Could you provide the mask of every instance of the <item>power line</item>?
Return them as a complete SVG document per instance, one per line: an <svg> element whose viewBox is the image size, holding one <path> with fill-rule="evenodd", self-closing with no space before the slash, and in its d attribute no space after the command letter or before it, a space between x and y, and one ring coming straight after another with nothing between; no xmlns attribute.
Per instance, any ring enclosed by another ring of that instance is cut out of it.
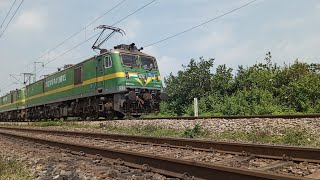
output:
<svg viewBox="0 0 320 180"><path fill-rule="evenodd" d="M21 6L24 1L25 0L22 0L18 7L9 21L6 26L2 33L1 32L0 38L1 38L9 25L14 17Z"/></svg>
<svg viewBox="0 0 320 180"><path fill-rule="evenodd" d="M51 49L34 60L35 61L37 61L45 56L62 45L74 37L87 28L95 22L102 18L104 16L108 14L113 10L119 6L127 0L123 0L117 4L103 14L101 15L97 18L81 29L64 40ZM24 66L23 68L24 68L34 63L32 62L30 62L30 63Z"/></svg>
<svg viewBox="0 0 320 180"><path fill-rule="evenodd" d="M68 53L73 50L87 42L95 37L101 33L98 33L94 35L82 42L66 51L61 54L57 56L53 59L45 63L44 62L44 66L52 62ZM133 12L129 14L123 18L111 25L113 26L121 22L134 14L143 9L151 4L157 0L153 0L139 8ZM40 70L41 72L41 69L39 69L37 73L37 75Z"/></svg>
<svg viewBox="0 0 320 180"><path fill-rule="evenodd" d="M152 0L152 1L139 8L133 12L123 18L116 22L111 26L113 26L121 22L129 17L134 14L143 9L151 4L157 0Z"/></svg>
<svg viewBox="0 0 320 180"><path fill-rule="evenodd" d="M42 55L35 60L36 61L40 59L46 55L47 54L51 52L59 47L63 44L65 43L78 34L94 23L100 19L104 16L106 15L119 6L127 0L123 0L117 4L113 7L97 18L91 22L86 26L84 27L80 30L70 36L66 39L64 40L53 48L51 49L47 52Z"/></svg>
<svg viewBox="0 0 320 180"><path fill-rule="evenodd" d="M127 0L123 0L108 10L97 18L95 19L87 25L78 31L67 38L45 53L34 60L35 61L37 61L45 56L62 45L74 37L87 28L94 23L100 19L104 16L108 14L113 10L125 2ZM22 69L27 67L28 66L33 64L33 62L30 62L30 63L21 68Z"/></svg>
<svg viewBox="0 0 320 180"><path fill-rule="evenodd" d="M100 34L100 32L94 35L77 45L68 50L57 56L53 59L45 63L44 62L44 66L52 62L68 53L73 50L85 43L92 39L98 35ZM146 4L134 11L118 21L111 25L113 26L121 22L134 14L148 6L152 3L156 1L157 0L152 0L152 1Z"/></svg>
<svg viewBox="0 0 320 180"><path fill-rule="evenodd" d="M13 7L16 2L16 0L14 0L14 1L10 8L3 21L0 27L0 29L1 29L7 18L11 11Z"/></svg>
<svg viewBox="0 0 320 180"><path fill-rule="evenodd" d="M259 0L254 0L241 6L231 10L227 12L213 18L198 25L192 27L188 29L183 31L170 36L155 42L149 44L145 46L144 47L144 48L155 45L156 44L166 41L180 35L197 28L202 26L213 21L223 17L234 12L243 8L249 5L254 3L255 2Z"/></svg>

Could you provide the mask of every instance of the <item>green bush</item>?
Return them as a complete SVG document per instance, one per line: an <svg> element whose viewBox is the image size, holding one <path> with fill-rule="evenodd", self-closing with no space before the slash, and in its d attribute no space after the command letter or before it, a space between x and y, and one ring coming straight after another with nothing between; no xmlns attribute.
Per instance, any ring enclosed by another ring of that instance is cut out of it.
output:
<svg viewBox="0 0 320 180"><path fill-rule="evenodd" d="M216 114L231 115L257 115L280 114L319 113L320 113L320 64L309 64L296 60L293 64L280 66L272 62L272 57L269 51L264 59L264 63L257 63L248 67L239 66L234 76L233 70L225 65L218 65L215 72L210 71L213 67L214 63L213 59L206 60L201 57L198 61L192 59L189 64L185 66L175 75L170 74L165 80L166 85L165 90L169 96L169 100L162 109L160 114L193 116L193 98L197 97L199 104L199 115L212 115Z"/></svg>
<svg viewBox="0 0 320 180"><path fill-rule="evenodd" d="M196 138L200 136L201 134L202 136L203 131L201 126L198 124L196 124L193 128L189 128L185 129L184 133L184 137L189 138Z"/></svg>
<svg viewBox="0 0 320 180"><path fill-rule="evenodd" d="M311 144L311 141L315 141L316 140L315 137L307 133L308 132L304 129L290 128L289 129L285 129L283 132L284 136L283 137L283 142L284 144L295 145L306 145Z"/></svg>

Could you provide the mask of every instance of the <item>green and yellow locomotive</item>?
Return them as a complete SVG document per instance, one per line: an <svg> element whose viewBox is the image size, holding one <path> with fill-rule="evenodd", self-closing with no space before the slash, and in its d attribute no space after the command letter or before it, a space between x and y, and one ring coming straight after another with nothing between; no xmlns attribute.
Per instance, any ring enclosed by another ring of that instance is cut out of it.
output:
<svg viewBox="0 0 320 180"><path fill-rule="evenodd" d="M26 109L25 102L26 102L25 95L25 89L23 88L24 89L19 89L12 91L9 93L1 97L0 98L0 119L3 120L21 120L25 119L26 115L25 112L26 114L25 107Z"/></svg>
<svg viewBox="0 0 320 180"><path fill-rule="evenodd" d="M159 104L162 100L166 100L167 95L162 92L162 84L156 59L152 56L144 53L133 44L127 45L122 44L115 47L111 50L100 49L100 54L74 65L71 65L40 80L28 85L24 88L11 92L5 96L0 98L0 118L3 120L33 120L76 117L83 119L91 118L96 120L100 117L105 117L110 120L115 117L122 118L126 115L136 117L146 114L159 112Z"/></svg>

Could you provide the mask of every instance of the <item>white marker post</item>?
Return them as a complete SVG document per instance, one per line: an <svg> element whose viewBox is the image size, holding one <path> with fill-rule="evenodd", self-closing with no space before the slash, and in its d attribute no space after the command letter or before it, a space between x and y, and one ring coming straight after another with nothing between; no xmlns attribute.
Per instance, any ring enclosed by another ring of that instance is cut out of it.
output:
<svg viewBox="0 0 320 180"><path fill-rule="evenodd" d="M198 102L197 98L194 98L194 116L197 117L198 117Z"/></svg>

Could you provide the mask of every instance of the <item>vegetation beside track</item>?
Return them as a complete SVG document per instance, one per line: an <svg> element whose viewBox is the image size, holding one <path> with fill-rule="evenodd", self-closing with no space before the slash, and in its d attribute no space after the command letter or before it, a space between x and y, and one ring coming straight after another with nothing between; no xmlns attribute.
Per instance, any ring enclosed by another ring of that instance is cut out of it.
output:
<svg viewBox="0 0 320 180"><path fill-rule="evenodd" d="M281 144L299 146L305 146L320 147L320 141L318 141L319 137L318 135L309 134L306 130L302 129L292 128L287 128L282 130L279 134L270 133L270 132L259 129L260 130L242 131L230 131L224 132L220 134L214 134L210 136L211 139L226 140L242 141L247 142L266 143L271 144Z"/></svg>
<svg viewBox="0 0 320 180"><path fill-rule="evenodd" d="M38 127L46 127L53 126L51 127L72 128L84 128L97 129L102 130L108 133L112 133L134 135L152 136L159 137L193 138L203 139L220 140L228 141L247 142L259 143L280 144L301 146L305 146L320 147L320 136L316 134L312 134L308 133L306 129L294 128L283 128L277 132L260 128L254 128L250 130L241 130L225 131L221 133L218 133L210 131L198 124L197 124L192 128L178 129L169 128L158 125L151 125L149 124L145 125L119 126L103 124L102 126L97 124L94 125L90 124L85 124L73 122L53 121L48 121L46 122L36 122L25 124L19 126ZM6 125L16 126L18 125L14 123Z"/></svg>
<svg viewBox="0 0 320 180"><path fill-rule="evenodd" d="M30 172L27 169L22 163L18 161L7 157L1 156L0 157L0 180L6 180L10 179L21 180L29 180L34 179L30 176Z"/></svg>
<svg viewBox="0 0 320 180"><path fill-rule="evenodd" d="M224 65L220 65L216 66L216 71L211 71L215 68L214 59L208 59L200 58L199 60L191 59L188 65L184 65L176 75L171 74L165 80L165 91L169 96L169 101L161 104L161 112L156 115L149 115L145 117L180 116L188 116L193 115L193 98L197 97L199 106L199 115L204 116L227 115L265 115L272 114L276 115L283 114L311 114L320 112L320 63L306 63L300 60L296 60L293 64L288 64L280 65L272 62L272 57L270 51L261 63L257 63L247 67L241 66L234 70Z"/></svg>

